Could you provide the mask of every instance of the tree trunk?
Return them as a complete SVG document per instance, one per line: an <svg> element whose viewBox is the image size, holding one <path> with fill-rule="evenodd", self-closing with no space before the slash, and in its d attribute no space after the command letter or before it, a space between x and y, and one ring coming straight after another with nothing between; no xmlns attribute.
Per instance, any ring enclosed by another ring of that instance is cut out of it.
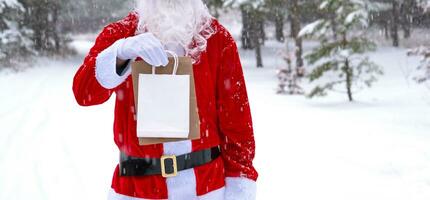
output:
<svg viewBox="0 0 430 200"><path fill-rule="evenodd" d="M214 16L217 20L218 19L220 15L218 9L216 8L214 8Z"/></svg>
<svg viewBox="0 0 430 200"><path fill-rule="evenodd" d="M383 29L384 35L386 40L390 39L390 32L389 23L385 22L383 22Z"/></svg>
<svg viewBox="0 0 430 200"><path fill-rule="evenodd" d="M245 9L246 8L241 8L242 20L242 28L241 37L242 49L251 49L253 48L251 40L251 28L250 15L249 10Z"/></svg>
<svg viewBox="0 0 430 200"><path fill-rule="evenodd" d="M284 16L279 14L277 16L276 14L275 20L276 36L276 40L280 42L283 42L285 38L284 37L284 31L283 33L284 27Z"/></svg>
<svg viewBox="0 0 430 200"><path fill-rule="evenodd" d="M411 29L410 25L405 25L403 26L402 26L404 34L404 38L406 39L410 38L411 34Z"/></svg>
<svg viewBox="0 0 430 200"><path fill-rule="evenodd" d="M346 85L347 93L349 101L353 101L352 90L352 84L353 70L350 66L350 62L348 58L347 57L344 61L344 65L343 70L346 76ZM342 47L344 50L347 46L348 42L346 34L346 32L343 32L342 35Z"/></svg>
<svg viewBox="0 0 430 200"><path fill-rule="evenodd" d="M333 38L335 40L337 40L338 36L336 35L338 34L337 31L337 23L335 17L336 17L335 14L330 14L331 28L332 26Z"/></svg>
<svg viewBox="0 0 430 200"><path fill-rule="evenodd" d="M40 9L35 6L32 4L28 4L27 12L27 23L34 33L32 35L34 43L34 47L36 51L41 51L43 48L43 30L42 32L43 26L44 16ZM32 16L38 16L38 19L34 19Z"/></svg>
<svg viewBox="0 0 430 200"><path fill-rule="evenodd" d="M51 27L52 35L52 36L54 40L54 49L57 54L60 50L61 42L60 34L58 28L58 22L59 14L61 7L61 5L57 3L54 3L53 6L52 14L53 18L51 23L52 29Z"/></svg>
<svg viewBox="0 0 430 200"><path fill-rule="evenodd" d="M302 38L298 35L300 31L301 27L300 16L300 8L298 2L298 0L292 0L290 7L291 28L291 37L293 37L295 41L295 46L296 66L296 71L298 72L298 76L302 77L303 75L304 77L304 70L300 69L304 66L304 62L302 57L303 49L302 42Z"/></svg>
<svg viewBox="0 0 430 200"><path fill-rule="evenodd" d="M259 43L257 43L255 47L255 51L256 57L257 68L263 68L263 65L261 51L261 44Z"/></svg>
<svg viewBox="0 0 430 200"><path fill-rule="evenodd" d="M303 51L302 38L300 37L296 37L295 42L296 49L295 53L296 57L296 64L297 68L301 68L304 67L304 62L302 57ZM303 75L302 73L301 75Z"/></svg>
<svg viewBox="0 0 430 200"><path fill-rule="evenodd" d="M349 65L349 61L350 60L346 59L344 64L345 64L346 81L346 85L347 93L349 101L353 101L352 90L352 82L353 72L352 67L351 69Z"/></svg>
<svg viewBox="0 0 430 200"><path fill-rule="evenodd" d="M392 3L392 16L391 31L391 35L394 48L399 46L399 36L398 32L399 22L399 3L395 0L393 0Z"/></svg>
<svg viewBox="0 0 430 200"><path fill-rule="evenodd" d="M258 68L263 67L262 57L261 52L261 47L264 43L265 38L264 25L264 13L255 8L251 5L244 5L241 7L243 27L242 32L242 48L247 49L255 49L255 53L257 64L256 62Z"/></svg>
<svg viewBox="0 0 430 200"><path fill-rule="evenodd" d="M258 68L262 68L263 66L261 47L264 45L265 38L264 25L264 16L262 12L258 10L254 9L252 11L252 17L253 21L251 30L251 37L254 48L255 46L256 59L256 63Z"/></svg>
<svg viewBox="0 0 430 200"><path fill-rule="evenodd" d="M34 27L33 32L34 47L36 51L41 51L43 48L42 34L40 30L41 29L35 28Z"/></svg>
<svg viewBox="0 0 430 200"><path fill-rule="evenodd" d="M401 24L403 31L404 35L404 38L410 38L411 34L413 16L414 14L414 10L416 6L416 1L414 0L406 0L401 4L400 8L401 18Z"/></svg>

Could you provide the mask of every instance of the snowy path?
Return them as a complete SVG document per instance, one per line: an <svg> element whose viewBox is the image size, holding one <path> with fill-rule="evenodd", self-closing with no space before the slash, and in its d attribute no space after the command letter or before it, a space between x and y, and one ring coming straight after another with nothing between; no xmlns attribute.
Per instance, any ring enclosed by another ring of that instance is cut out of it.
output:
<svg viewBox="0 0 430 200"><path fill-rule="evenodd" d="M71 92L72 79L77 66L82 58L64 61L55 61L41 60L38 67L19 74L2 75L0 79L0 86L3 96L0 111L1 132L0 137L0 199L103 199L105 194L88 193L94 189L98 191L104 191L109 184L115 159L111 132L113 104L112 99L107 104L97 107L87 108L79 107L76 103ZM90 163L97 163L105 167L89 166ZM96 141L101 145L91 146ZM97 157L96 161L91 157Z"/></svg>
<svg viewBox="0 0 430 200"><path fill-rule="evenodd" d="M276 83L274 68L283 63L275 57L276 50L265 49L265 64L273 68L253 69L252 52L242 52L243 62L253 115L257 148L255 164L260 174L258 185L258 200L275 199L310 200L319 199L342 200L430 200L430 96L429 90L404 79L405 66L412 64L417 60L405 58L403 50L383 49L371 55L377 62L384 65L386 75L371 89L357 94L357 103L347 103L344 95L335 94L323 99L309 100L300 96L281 96L273 94ZM39 60L36 67L19 74L0 73L0 90L2 95L0 107L0 200L48 200L105 199L117 157L117 153L112 138L114 98L102 105L91 107L79 107L74 100L71 88L73 76L83 58L79 57L65 60ZM275 49L281 45L268 43ZM76 43L80 47L89 45L85 43ZM86 52L87 48L81 48L81 54Z"/></svg>

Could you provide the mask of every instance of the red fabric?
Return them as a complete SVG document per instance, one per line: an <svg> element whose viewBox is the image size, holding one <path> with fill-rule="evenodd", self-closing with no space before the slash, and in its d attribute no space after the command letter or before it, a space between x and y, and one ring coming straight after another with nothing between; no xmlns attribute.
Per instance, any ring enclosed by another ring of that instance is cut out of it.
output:
<svg viewBox="0 0 430 200"><path fill-rule="evenodd" d="M193 65L197 102L201 125L201 139L191 141L193 151L209 148L216 145L222 145L222 157L206 165L195 168L197 187L197 195L202 195L224 186L224 176L237 177L245 177L256 181L258 175L252 164L255 152L255 147L250 109L241 65L236 44L227 30L214 19L211 25L216 32L208 39L207 50L201 54L199 62ZM131 75L124 82L115 88L109 90L102 87L95 78L95 61L98 54L119 39L129 37L134 35L137 27L138 17L136 12L132 12L125 18L117 22L110 24L103 29L92 48L74 77L73 90L76 100L81 106L89 106L101 104L108 100L112 93L116 92L116 99L114 121L114 140L119 149L132 156L146 157L160 157L163 152L163 144L139 146L136 134L136 120ZM161 198L167 198L167 188L164 177L159 176L127 177L119 177L118 166L115 170L112 182L112 188L118 193L129 196L154 199Z"/></svg>

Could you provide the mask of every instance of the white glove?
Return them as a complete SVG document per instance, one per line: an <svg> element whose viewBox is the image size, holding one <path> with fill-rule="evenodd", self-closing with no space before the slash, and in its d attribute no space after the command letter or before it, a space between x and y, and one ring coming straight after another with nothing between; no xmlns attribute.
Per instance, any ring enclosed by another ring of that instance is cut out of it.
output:
<svg viewBox="0 0 430 200"><path fill-rule="evenodd" d="M159 40L151 33L144 33L135 36L123 39L117 41L117 58L124 60L134 59L140 56L144 60L149 64L155 66L164 66L168 64L168 58L163 46Z"/></svg>

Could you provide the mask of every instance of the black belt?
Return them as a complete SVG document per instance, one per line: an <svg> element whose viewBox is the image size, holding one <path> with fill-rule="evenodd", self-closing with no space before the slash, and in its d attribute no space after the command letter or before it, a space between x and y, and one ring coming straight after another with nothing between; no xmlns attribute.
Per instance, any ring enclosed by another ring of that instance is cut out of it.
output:
<svg viewBox="0 0 430 200"><path fill-rule="evenodd" d="M217 158L220 154L220 150L218 146L210 148L177 156L173 155L165 155L160 158L147 158L135 157L129 156L122 152L120 154L120 162L119 167L121 176L133 176L156 175L160 175L160 174L164 177L169 177L176 176L178 171L193 168L197 166L203 165L208 163Z"/></svg>

